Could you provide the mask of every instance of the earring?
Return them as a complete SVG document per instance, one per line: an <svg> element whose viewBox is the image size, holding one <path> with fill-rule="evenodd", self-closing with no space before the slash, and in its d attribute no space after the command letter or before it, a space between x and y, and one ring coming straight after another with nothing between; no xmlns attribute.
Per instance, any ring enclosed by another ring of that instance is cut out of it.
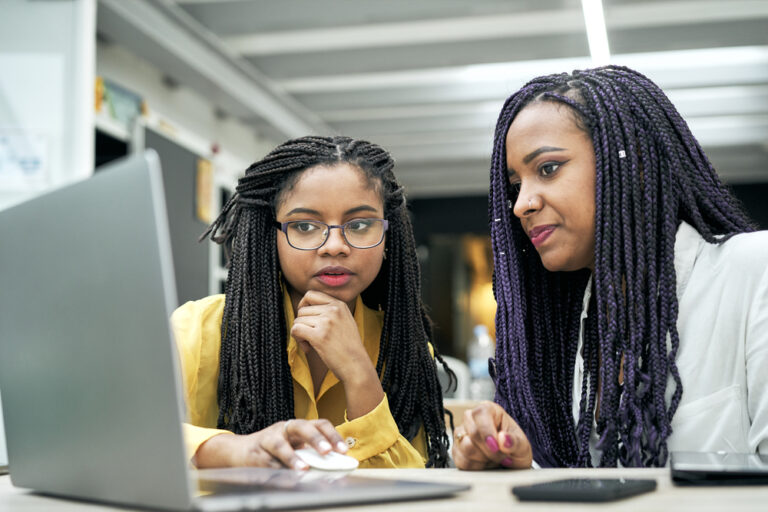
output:
<svg viewBox="0 0 768 512"><path fill-rule="evenodd" d="M387 247L385 247L383 253L383 259L386 260L387 258Z"/></svg>

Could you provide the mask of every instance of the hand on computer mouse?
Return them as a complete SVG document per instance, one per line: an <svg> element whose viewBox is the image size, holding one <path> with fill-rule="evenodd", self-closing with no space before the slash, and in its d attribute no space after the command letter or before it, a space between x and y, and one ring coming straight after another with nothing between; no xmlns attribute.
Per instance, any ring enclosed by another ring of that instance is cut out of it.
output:
<svg viewBox="0 0 768 512"><path fill-rule="evenodd" d="M332 451L322 455L312 448L303 448L295 451L296 455L313 469L329 471L351 471L358 467L359 461L353 457Z"/></svg>
<svg viewBox="0 0 768 512"><path fill-rule="evenodd" d="M313 420L293 419L274 424L260 431L246 435L221 434L211 438L200 446L194 458L195 465L199 468L242 466L250 466L280 468L286 467L301 470L309 469L309 464L297 456L295 449L311 447L320 455L325 455L331 452L345 453L348 449L341 436L329 421L324 419Z"/></svg>

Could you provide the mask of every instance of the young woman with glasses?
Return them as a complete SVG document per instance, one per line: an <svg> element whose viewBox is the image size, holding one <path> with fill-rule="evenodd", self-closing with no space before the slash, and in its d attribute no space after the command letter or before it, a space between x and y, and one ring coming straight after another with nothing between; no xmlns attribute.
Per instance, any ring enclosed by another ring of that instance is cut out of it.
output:
<svg viewBox="0 0 768 512"><path fill-rule="evenodd" d="M225 293L182 305L171 319L181 357L188 414L185 434L191 459L198 467L247 465L307 469L294 450L307 444L323 454L333 450L356 457L363 467L444 467L449 459L441 391L437 378L435 359L445 364L430 344L431 326L420 298L420 275L404 194L392 171L394 163L389 154L377 145L344 137L305 137L286 142L247 169L232 198L204 236L224 244L231 258Z"/></svg>

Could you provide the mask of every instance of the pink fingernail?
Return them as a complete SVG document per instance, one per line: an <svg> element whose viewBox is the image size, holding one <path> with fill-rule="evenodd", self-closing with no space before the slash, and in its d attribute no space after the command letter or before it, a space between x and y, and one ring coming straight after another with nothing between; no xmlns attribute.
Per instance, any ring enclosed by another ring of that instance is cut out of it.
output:
<svg viewBox="0 0 768 512"><path fill-rule="evenodd" d="M337 451L344 453L346 453L348 450L346 443L340 441L336 443L337 449Z"/></svg>
<svg viewBox="0 0 768 512"><path fill-rule="evenodd" d="M296 460L294 463L294 469L299 470L305 470L309 468L309 465L304 462L300 460Z"/></svg>
<svg viewBox="0 0 768 512"><path fill-rule="evenodd" d="M504 443L505 448L509 448L512 447L513 443L513 439L507 434L505 434L505 438Z"/></svg>
<svg viewBox="0 0 768 512"><path fill-rule="evenodd" d="M487 436L485 440L488 447L491 451L492 453L496 453L499 449L498 443L497 442L494 438L493 436Z"/></svg>
<svg viewBox="0 0 768 512"><path fill-rule="evenodd" d="M512 467L513 463L512 459L508 458L504 458L501 462L502 465L506 467Z"/></svg>

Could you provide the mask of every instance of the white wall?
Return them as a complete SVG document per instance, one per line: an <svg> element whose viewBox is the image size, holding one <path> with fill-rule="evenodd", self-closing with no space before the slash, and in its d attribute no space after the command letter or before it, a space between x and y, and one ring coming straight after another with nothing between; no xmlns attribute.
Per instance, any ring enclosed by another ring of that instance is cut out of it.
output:
<svg viewBox="0 0 768 512"><path fill-rule="evenodd" d="M0 135L0 142L0 210L46 189L90 176L93 166L93 95L95 51L95 0L43 1L17 0L3 0L0 19ZM38 172L20 173L15 163L29 156L39 160Z"/></svg>
<svg viewBox="0 0 768 512"><path fill-rule="evenodd" d="M169 86L159 70L144 60L116 45L99 41L97 45L96 74L128 89L144 98L149 110L145 123L174 139L182 145L204 157L210 157L211 143L217 143L221 150L215 159L216 171L234 178L243 172L248 165L264 156L276 143L257 134L254 129L231 117L218 117L212 104L203 97L182 84L175 87Z"/></svg>

